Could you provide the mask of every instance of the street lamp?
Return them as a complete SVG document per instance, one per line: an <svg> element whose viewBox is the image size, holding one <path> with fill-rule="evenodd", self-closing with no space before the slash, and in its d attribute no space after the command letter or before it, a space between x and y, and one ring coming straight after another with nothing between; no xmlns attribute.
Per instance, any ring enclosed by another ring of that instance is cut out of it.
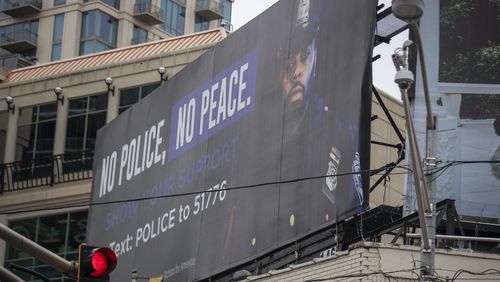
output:
<svg viewBox="0 0 500 282"><path fill-rule="evenodd" d="M10 110L14 116L15 109L15 105L13 103L14 99L12 98L14 97L9 96L5 97L5 100L8 106L8 110Z"/></svg>
<svg viewBox="0 0 500 282"><path fill-rule="evenodd" d="M57 97L57 100L60 101L61 101L61 105L64 105L64 96L62 94L63 91L61 87L56 87L55 89L54 87L54 92Z"/></svg>
<svg viewBox="0 0 500 282"><path fill-rule="evenodd" d="M166 74L166 68L162 66L158 68L158 72L160 76L161 82L167 81L168 80L168 76Z"/></svg>
<svg viewBox="0 0 500 282"><path fill-rule="evenodd" d="M420 281L434 280L435 258L435 240L436 236L435 223L436 218L434 211L436 187L434 182L425 178L422 161L420 155L414 126L409 106L409 102L405 80L413 80L413 74L408 71L408 48L410 44L405 43L398 53L394 54L393 59L398 71L396 75L395 81L400 87L406 118L406 122L409 142L411 153L411 159L414 169L414 181L415 189L419 211L419 219L422 232ZM436 165L436 126L435 117L432 112L424 53L421 36L417 22L423 14L424 5L422 0L392 0L392 12L398 18L408 23L411 30L415 36L418 52L422 77L422 81L426 111L427 126L426 127L426 155L425 164L429 169ZM399 69L397 65L402 60L403 64Z"/></svg>
<svg viewBox="0 0 500 282"><path fill-rule="evenodd" d="M106 77L105 80L105 84L107 85L108 91L108 95L111 92L114 97L115 91L115 86L111 84L113 84L113 79L110 77Z"/></svg>
<svg viewBox="0 0 500 282"><path fill-rule="evenodd" d="M423 14L424 6L423 0L392 0L392 11L395 16L400 19L410 24L414 22L418 21Z"/></svg>

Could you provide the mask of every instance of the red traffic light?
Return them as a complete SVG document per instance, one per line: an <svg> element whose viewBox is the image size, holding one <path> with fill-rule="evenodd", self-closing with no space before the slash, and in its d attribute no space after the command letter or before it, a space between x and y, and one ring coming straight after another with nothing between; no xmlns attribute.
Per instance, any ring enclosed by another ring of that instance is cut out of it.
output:
<svg viewBox="0 0 500 282"><path fill-rule="evenodd" d="M111 249L86 245L82 244L79 248L78 273L78 281L109 281L109 274L113 271L116 266L117 262L117 258L115 254Z"/></svg>

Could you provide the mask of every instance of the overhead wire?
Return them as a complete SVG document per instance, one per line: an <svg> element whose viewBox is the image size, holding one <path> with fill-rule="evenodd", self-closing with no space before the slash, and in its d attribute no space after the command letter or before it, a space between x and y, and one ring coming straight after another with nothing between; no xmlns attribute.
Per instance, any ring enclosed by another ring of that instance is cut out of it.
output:
<svg viewBox="0 0 500 282"><path fill-rule="evenodd" d="M129 199L117 200L101 202L97 202L84 204L78 204L59 206L41 208L10 211L0 213L7 215L23 213L43 211L56 210L67 208L76 208L92 206L98 206L141 201L188 196L193 195L197 195L203 193L216 193L222 191L227 191L251 189L264 187L272 185L278 185L302 182L333 177L338 177L362 174L368 175L374 171L378 174L385 170L375 169L373 170L363 170L356 172L341 173L307 177L285 180L265 182L253 184L230 187L222 188L215 190L194 191L182 193L141 197ZM395 166L395 168L400 168L408 171L394 174L406 174L411 173L411 170L403 166Z"/></svg>
<svg viewBox="0 0 500 282"><path fill-rule="evenodd" d="M219 191L226 191L241 190L265 187L265 186L287 184L333 177L340 177L361 174L374 175L379 174L391 168L399 168L405 170L405 172L391 172L392 175L396 175L409 174L413 172L408 166L392 164L394 165L385 165L380 168L355 172L342 173L307 177L285 180L265 182L253 184L238 186L223 188L216 190L195 191L191 192L143 197L128 199L99 202L80 204L65 205L49 207L28 209L17 210L0 212L0 215L9 215L23 213L44 211L57 210L69 208L80 208L84 207L108 205L115 204L150 200L168 198L180 197L193 195L197 195L203 193L216 193ZM478 163L500 163L500 161L449 161L449 163L441 167L437 168L429 169L430 173L425 175L432 175L441 172L454 165ZM443 173L431 180L432 182Z"/></svg>

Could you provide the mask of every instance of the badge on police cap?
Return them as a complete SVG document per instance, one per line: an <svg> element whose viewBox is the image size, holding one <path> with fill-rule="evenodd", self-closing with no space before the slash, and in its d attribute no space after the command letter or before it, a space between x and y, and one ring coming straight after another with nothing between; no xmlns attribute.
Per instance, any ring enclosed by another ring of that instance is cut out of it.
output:
<svg viewBox="0 0 500 282"><path fill-rule="evenodd" d="M296 25L303 25L304 27L308 25L309 19L309 12L310 0L299 0L298 8L297 12L297 16Z"/></svg>

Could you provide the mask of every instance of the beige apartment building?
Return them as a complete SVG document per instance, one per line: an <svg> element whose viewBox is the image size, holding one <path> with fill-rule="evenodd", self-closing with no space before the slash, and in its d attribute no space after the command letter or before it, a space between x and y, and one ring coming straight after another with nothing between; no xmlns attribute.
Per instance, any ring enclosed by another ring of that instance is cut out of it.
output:
<svg viewBox="0 0 500 282"><path fill-rule="evenodd" d="M79 0L0 0L0 62L3 67L9 69L60 60L107 50L198 32L222 26L229 31L231 27L231 9L233 0Z"/></svg>
<svg viewBox="0 0 500 282"><path fill-rule="evenodd" d="M91 187L93 153L97 130L146 96L164 81L227 36L227 32L222 28L211 30L112 50L18 69L5 74L5 79L0 85L0 156L2 160L1 171L0 218L3 223L32 240L37 242L68 260L76 260L78 244L85 242L85 231ZM29 256L26 252L14 249L1 241L0 260L6 264L13 263L31 268L48 276L53 281L71 281ZM159 67L165 67L165 73L160 76ZM6 103L6 96L13 97L10 104ZM27 281L33 281L30 276L21 276Z"/></svg>

